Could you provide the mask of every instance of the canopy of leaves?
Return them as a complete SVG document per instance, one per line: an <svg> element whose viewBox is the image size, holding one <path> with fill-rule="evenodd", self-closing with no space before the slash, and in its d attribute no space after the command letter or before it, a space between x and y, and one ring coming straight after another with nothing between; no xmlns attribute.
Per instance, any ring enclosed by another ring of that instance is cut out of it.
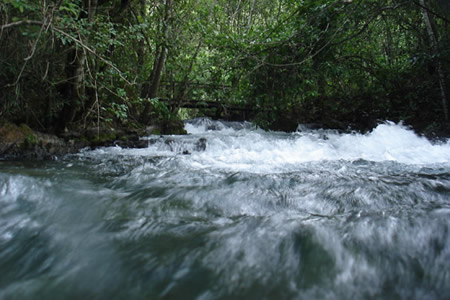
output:
<svg viewBox="0 0 450 300"><path fill-rule="evenodd" d="M178 109L193 101L219 101L222 106L231 105L249 108L246 114L216 109L197 109L193 113L233 119L250 118L266 128L293 130L298 123L317 122L330 127L368 129L379 120L403 121L422 129L447 125L445 101L450 80L450 8L447 1L437 0L422 1L382 0L176 0L39 0L4 0L0 5L1 24L0 35L0 116L17 123L25 123L44 131L59 131L68 126L88 127L94 124L126 124L137 123L146 107L151 107L148 120L155 123L176 117ZM436 44L431 43L424 18L425 13L429 18ZM150 91L157 87L156 98Z"/></svg>

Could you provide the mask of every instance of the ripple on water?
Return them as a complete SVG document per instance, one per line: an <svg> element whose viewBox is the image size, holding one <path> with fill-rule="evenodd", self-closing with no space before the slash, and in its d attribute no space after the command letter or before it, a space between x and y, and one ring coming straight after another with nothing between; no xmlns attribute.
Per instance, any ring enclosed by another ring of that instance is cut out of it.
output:
<svg viewBox="0 0 450 300"><path fill-rule="evenodd" d="M193 135L185 137L171 137L170 145L159 137L146 149L131 150L115 147L89 151L59 161L38 164L22 163L0 165L0 298L34 299L38 298L157 299L177 298L188 299L426 299L450 299L450 240L449 236L450 194L449 143L434 145L401 126L387 123L366 135L311 131L292 134L269 133L246 126L237 127L205 125L201 122L191 128ZM199 137L207 138L206 150L183 155L183 147L192 147Z"/></svg>

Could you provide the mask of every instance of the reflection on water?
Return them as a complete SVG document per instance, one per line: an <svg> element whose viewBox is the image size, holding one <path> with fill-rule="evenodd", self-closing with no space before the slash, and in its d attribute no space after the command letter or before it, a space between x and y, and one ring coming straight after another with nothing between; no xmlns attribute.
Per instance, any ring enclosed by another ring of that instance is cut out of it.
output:
<svg viewBox="0 0 450 300"><path fill-rule="evenodd" d="M54 162L0 162L0 299L354 299L450 299L450 143L433 144L399 125L383 124L367 135L343 134L327 131L305 131L292 134L268 133L252 128L250 124L223 124L203 119L185 125L191 135L182 137L149 137L149 147L145 149L123 149L115 147L86 152ZM201 137L206 138L206 151L195 146Z"/></svg>

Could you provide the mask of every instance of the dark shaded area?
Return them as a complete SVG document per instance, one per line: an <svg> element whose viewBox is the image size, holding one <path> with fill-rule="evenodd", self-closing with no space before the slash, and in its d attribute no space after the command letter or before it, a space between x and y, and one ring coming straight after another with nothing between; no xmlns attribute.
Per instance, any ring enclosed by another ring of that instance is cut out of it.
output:
<svg viewBox="0 0 450 300"><path fill-rule="evenodd" d="M266 129L294 131L299 123L318 123L325 128L366 131L385 120L404 123L429 136L449 136L448 106L450 74L449 3L440 0L394 1L312 1L297 3L289 1L167 1L154 0L104 1L50 1L43 4L27 0L1 4L0 55L0 118L18 125L25 124L34 130L65 138L68 132L76 132L86 139L89 128L98 127L103 131L120 130L141 130L149 126L157 126L162 134L183 134L181 118L205 116L215 119L252 121Z"/></svg>

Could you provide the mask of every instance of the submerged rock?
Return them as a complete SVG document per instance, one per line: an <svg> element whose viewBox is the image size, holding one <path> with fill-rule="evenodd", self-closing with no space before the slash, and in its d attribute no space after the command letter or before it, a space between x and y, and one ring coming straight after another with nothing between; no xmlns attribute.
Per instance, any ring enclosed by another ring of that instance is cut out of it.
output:
<svg viewBox="0 0 450 300"><path fill-rule="evenodd" d="M200 151L198 152L205 151L206 149L207 143L207 139L205 138L200 138L195 144L195 151Z"/></svg>
<svg viewBox="0 0 450 300"><path fill-rule="evenodd" d="M113 144L118 146L122 148L147 148L149 144L149 142L145 140L142 140L138 138L136 139L123 139L114 141Z"/></svg>
<svg viewBox="0 0 450 300"><path fill-rule="evenodd" d="M178 141L178 140L170 136L165 136L161 135L160 137L156 138L152 138L147 141L148 145L160 145L157 147L162 147L162 149L178 153L178 154L189 155L195 152L201 152L206 150L207 144L207 139L203 137L194 142Z"/></svg>

